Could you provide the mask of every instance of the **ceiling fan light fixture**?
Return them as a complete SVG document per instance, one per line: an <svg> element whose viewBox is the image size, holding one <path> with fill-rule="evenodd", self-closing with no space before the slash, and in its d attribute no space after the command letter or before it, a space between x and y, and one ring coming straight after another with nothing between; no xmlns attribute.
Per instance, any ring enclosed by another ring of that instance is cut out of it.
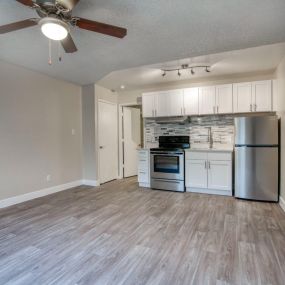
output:
<svg viewBox="0 0 285 285"><path fill-rule="evenodd" d="M67 24L61 20L49 17L42 19L39 24L40 24L42 33L48 38L52 40L59 41L60 41L66 38L69 32L69 28Z"/></svg>

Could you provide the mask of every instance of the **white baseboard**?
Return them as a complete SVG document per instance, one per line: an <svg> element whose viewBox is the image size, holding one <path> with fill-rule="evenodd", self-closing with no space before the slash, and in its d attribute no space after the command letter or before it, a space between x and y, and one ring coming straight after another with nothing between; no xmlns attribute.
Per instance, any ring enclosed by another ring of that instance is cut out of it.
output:
<svg viewBox="0 0 285 285"><path fill-rule="evenodd" d="M38 191L27 193L22 195L16 196L2 200L0 200L0 208L4 208L7 207L24 202L35 199L41 197L56 193L61 191L68 190L68 189L82 185L82 180L77 180L79 181L75 181L68 183L52 187L43 189Z"/></svg>
<svg viewBox="0 0 285 285"><path fill-rule="evenodd" d="M279 200L279 204L280 206L283 210L285 213L285 201L280 195Z"/></svg>
<svg viewBox="0 0 285 285"><path fill-rule="evenodd" d="M100 182L97 180L82 180L82 184L84 185L98 187L96 186L100 186Z"/></svg>

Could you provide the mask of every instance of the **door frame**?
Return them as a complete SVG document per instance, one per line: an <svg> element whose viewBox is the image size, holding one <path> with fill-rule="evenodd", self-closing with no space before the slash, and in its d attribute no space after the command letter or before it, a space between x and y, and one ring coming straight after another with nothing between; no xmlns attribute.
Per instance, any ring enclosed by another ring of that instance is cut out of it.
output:
<svg viewBox="0 0 285 285"><path fill-rule="evenodd" d="M124 177L123 173L124 165L123 157L124 149L123 129L123 107L129 107L136 106L140 106L140 104L139 104L135 101L136 102L119 104L119 117L118 121L119 125L118 133L119 137L119 170L118 179L123 179ZM144 129L144 119L143 121L143 131Z"/></svg>
<svg viewBox="0 0 285 285"><path fill-rule="evenodd" d="M99 181L101 180L100 173L100 153L99 144L99 140L98 136L100 127L99 114L99 108L97 110L98 110L97 115L98 113L98 120L97 135L98 141L97 139L96 147L98 155L98 167L99 185L103 184ZM98 99L98 108L99 106L99 103L103 103L116 106L117 110L117 115L119 114L118 109L118 104L113 102L108 101L103 99ZM117 172L117 177L114 179L119 179L119 170L120 172L119 163L119 157L118 155ZM119 156L119 141L117 136L117 150ZM119 130L118 121L119 121L117 118L117 132L119 135Z"/></svg>

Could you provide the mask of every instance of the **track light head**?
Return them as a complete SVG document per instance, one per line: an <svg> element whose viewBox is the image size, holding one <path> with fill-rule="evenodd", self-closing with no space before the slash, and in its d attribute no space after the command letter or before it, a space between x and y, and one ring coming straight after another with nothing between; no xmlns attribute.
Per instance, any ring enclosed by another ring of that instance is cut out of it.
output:
<svg viewBox="0 0 285 285"><path fill-rule="evenodd" d="M166 75L166 71L163 70L162 77L165 77Z"/></svg>
<svg viewBox="0 0 285 285"><path fill-rule="evenodd" d="M206 66L205 71L208 73L210 73L210 70L208 66Z"/></svg>
<svg viewBox="0 0 285 285"><path fill-rule="evenodd" d="M181 76L180 70L179 69L177 74L179 75L177 76Z"/></svg>
<svg viewBox="0 0 285 285"><path fill-rule="evenodd" d="M195 73L194 69L192 67L191 69L191 74L194 75Z"/></svg>

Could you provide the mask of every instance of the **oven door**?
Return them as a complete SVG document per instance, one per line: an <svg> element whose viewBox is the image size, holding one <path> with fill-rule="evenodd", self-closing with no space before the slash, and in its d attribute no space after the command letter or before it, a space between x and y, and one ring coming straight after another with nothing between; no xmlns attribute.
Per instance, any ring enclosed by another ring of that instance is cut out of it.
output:
<svg viewBox="0 0 285 285"><path fill-rule="evenodd" d="M180 152L181 153L156 152L151 152L151 177L154 178L168 179L179 180L184 180L184 153Z"/></svg>

